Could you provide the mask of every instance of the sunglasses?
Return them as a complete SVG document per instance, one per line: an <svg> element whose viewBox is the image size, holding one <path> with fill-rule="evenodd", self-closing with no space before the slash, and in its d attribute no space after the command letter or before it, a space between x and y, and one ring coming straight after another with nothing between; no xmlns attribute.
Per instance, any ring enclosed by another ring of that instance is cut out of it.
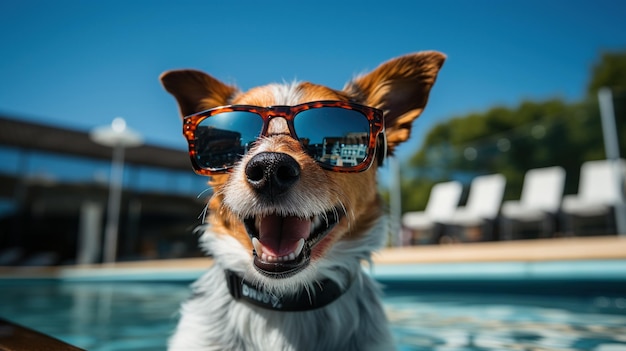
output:
<svg viewBox="0 0 626 351"><path fill-rule="evenodd" d="M202 175L210 175L228 172L255 144L259 138L267 136L269 122L274 118L280 117L286 120L290 136L300 142L305 152L309 155L323 168L338 172L359 172L367 170L375 159L378 139L382 137L382 148L386 147L383 116L382 111L371 107L343 101L318 101L291 106L279 106L263 107L244 105L233 105L218 107L184 117L183 132L189 144L189 153L195 172Z"/></svg>

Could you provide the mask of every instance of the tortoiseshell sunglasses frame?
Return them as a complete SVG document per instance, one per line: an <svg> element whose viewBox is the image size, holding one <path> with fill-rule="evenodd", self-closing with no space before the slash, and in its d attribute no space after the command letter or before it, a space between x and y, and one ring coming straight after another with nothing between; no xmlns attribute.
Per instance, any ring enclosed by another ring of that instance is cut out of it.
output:
<svg viewBox="0 0 626 351"><path fill-rule="evenodd" d="M291 137L299 141L293 122L298 113L310 109L329 107L340 108L357 111L367 118L369 125L369 138L366 158L358 164L353 166L334 166L316 161L323 168L337 172L361 172L370 168L376 156L377 143L378 137L382 133L384 140L384 119L382 110L355 103L343 101L314 101L292 106L285 106L281 105L266 107L247 105L229 105L217 107L183 117L183 134L187 140L189 147L189 154L194 171L198 174L208 176L229 172L234 166L218 168L204 168L197 162L196 137L196 130L202 121L212 116L227 112L240 111L251 112L262 118L263 124L259 137L266 135L270 120L277 117L285 118ZM381 146L386 149L386 139Z"/></svg>

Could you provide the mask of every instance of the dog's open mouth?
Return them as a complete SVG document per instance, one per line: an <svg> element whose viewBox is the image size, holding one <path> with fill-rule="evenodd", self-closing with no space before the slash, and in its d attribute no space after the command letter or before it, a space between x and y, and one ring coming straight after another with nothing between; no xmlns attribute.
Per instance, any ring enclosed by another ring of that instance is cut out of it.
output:
<svg viewBox="0 0 626 351"><path fill-rule="evenodd" d="M264 275L274 278L283 278L288 277L304 269L310 262L311 249L327 235L343 216L341 211L337 209L333 210L307 218L303 218L295 216L282 216L275 214L260 216L252 216L245 219L244 224L253 244L254 264L255 268Z"/></svg>

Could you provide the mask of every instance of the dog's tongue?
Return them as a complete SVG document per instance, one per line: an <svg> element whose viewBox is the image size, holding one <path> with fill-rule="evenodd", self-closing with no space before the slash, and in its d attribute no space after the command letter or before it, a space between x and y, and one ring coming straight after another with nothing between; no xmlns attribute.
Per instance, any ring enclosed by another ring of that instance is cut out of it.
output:
<svg viewBox="0 0 626 351"><path fill-rule="evenodd" d="M261 220L259 231L259 240L264 247L264 251L269 251L268 254L272 254L277 257L287 255L295 250L297 244L300 239L306 240L309 236L310 232L311 224L310 220L291 216L285 217L274 215L270 215Z"/></svg>

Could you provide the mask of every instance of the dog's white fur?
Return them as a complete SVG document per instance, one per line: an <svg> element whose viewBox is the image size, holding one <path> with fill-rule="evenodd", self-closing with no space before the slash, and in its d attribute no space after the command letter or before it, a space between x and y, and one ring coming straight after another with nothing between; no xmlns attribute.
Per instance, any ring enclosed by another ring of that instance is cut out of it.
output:
<svg viewBox="0 0 626 351"><path fill-rule="evenodd" d="M388 231L386 221L379 208L380 200L376 194L375 178L376 166L359 174L342 174L322 170L301 150L297 141L283 133L287 128L284 120L277 118L270 121L269 129L277 133L261 139L242 159L232 172L213 181L216 191L209 204L208 224L202 227L201 246L214 257L214 263L207 273L193 284L194 296L182 305L180 321L169 345L170 350L392 350L393 341L379 297L380 291L377 285L363 270L362 263L371 261L371 253L381 247ZM161 78L166 89L177 98L182 116L224 104L293 105L308 101L336 99L355 101L384 110L387 133L387 146L390 151L409 136L411 123L422 112L437 74L446 57L434 51L403 56L385 63L369 74L353 79L342 92L306 83L273 84L243 93L201 72L189 70L166 72ZM252 264L252 246L240 220L251 215L277 214L309 218L331 211L342 211L345 216L315 248L309 266L286 278L271 278L259 273ZM233 271L255 286L275 295L312 294L314 286L324 279L332 280L345 291L338 299L326 306L315 310L299 312L274 311L232 299L227 286L225 270ZM245 164L255 155L263 151L284 152L296 159L302 169L301 179L278 201L261 201L246 181Z"/></svg>

